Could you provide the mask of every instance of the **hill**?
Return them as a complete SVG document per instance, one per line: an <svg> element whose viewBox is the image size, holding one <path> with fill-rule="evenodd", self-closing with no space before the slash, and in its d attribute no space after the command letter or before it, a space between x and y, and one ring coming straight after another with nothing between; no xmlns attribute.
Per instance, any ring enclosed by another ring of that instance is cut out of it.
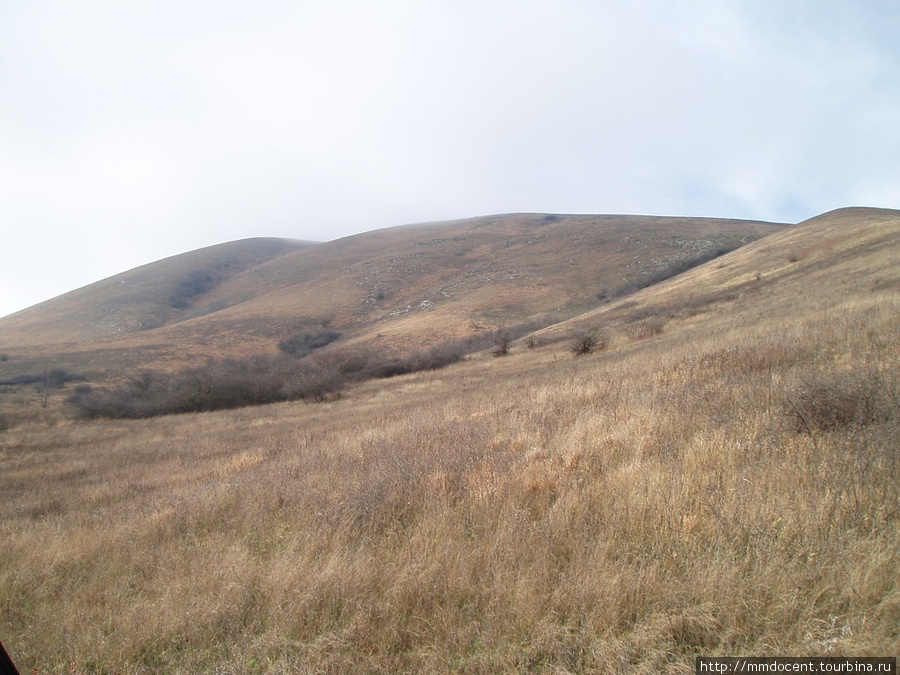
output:
<svg viewBox="0 0 900 675"><path fill-rule="evenodd" d="M539 316L565 319L702 260L728 251L782 228L772 223L715 219L626 216L575 216L523 214L480 218L454 222L387 228L312 246L276 240L247 240L177 256L92 285L0 320L0 349L10 357L3 370L12 375L60 366L96 378L141 367L169 367L215 357L275 352L279 341L327 325L343 335L343 345L362 343L382 349L408 349L501 326L530 321Z"/></svg>
<svg viewBox="0 0 900 675"><path fill-rule="evenodd" d="M336 398L135 420L76 420L54 412L55 400L33 418L18 417L0 436L0 501L4 538L0 553L0 596L5 644L23 672L212 673L479 673L694 672L695 656L876 656L900 652L900 264L900 211L844 208L778 231L716 259L543 329L513 344L508 356L474 355L447 368L358 383ZM592 354L573 356L570 339L587 330L605 338Z"/></svg>
<svg viewBox="0 0 900 675"><path fill-rule="evenodd" d="M308 242L269 238L256 238L217 245L175 256L119 274L0 319L0 345L88 342L148 330L215 311L244 299L231 297L212 305L206 300L210 292L235 276L273 259L312 245Z"/></svg>
<svg viewBox="0 0 900 675"><path fill-rule="evenodd" d="M898 248L898 211L867 208L846 208L830 212L772 234L701 267L630 296L627 300L593 310L537 334L551 340L557 335L599 330L615 335L661 332L669 321L677 320L685 328L714 324L717 331L723 331L735 321L748 322L747 314L761 322L768 316L778 316L793 312L801 314L833 312L842 297L865 297L870 294L895 293L900 289L900 252Z"/></svg>

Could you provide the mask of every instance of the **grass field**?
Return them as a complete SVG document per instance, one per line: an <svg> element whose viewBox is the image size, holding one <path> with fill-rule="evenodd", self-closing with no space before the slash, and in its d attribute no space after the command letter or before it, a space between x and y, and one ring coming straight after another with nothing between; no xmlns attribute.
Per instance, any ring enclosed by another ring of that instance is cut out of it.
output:
<svg viewBox="0 0 900 675"><path fill-rule="evenodd" d="M479 355L442 370L358 384L336 400L315 404L295 403L131 421L71 421L50 409L0 433L0 636L23 673L583 673L692 673L694 655L895 655L900 653L900 308L894 248L877 245L885 231L875 229L863 254L808 246L828 243L821 230L797 239L797 252L761 241L718 266L715 262L568 326L539 333L532 349L518 341L506 358ZM587 328L606 333L607 349L575 358L562 334Z"/></svg>

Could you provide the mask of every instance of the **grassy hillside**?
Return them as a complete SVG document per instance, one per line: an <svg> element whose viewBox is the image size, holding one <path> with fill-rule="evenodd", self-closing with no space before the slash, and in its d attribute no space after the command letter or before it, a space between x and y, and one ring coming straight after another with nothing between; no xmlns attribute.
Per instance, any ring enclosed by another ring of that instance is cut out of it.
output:
<svg viewBox="0 0 900 675"><path fill-rule="evenodd" d="M220 294L214 302L209 299L211 292L237 275L273 259L310 246L308 242L269 238L253 238L204 248L149 264L71 292L4 318L0 320L0 345L7 348L23 345L35 345L59 343L83 343L149 330L216 311L247 298Z"/></svg>
<svg viewBox="0 0 900 675"><path fill-rule="evenodd" d="M617 340L661 332L672 322L684 330L726 330L733 318L746 323L748 314L765 324L769 316L793 312L830 311L841 297L900 292L900 271L896 225L899 212L885 209L848 208L831 212L771 235L692 271L630 296L624 301L602 307L548 328L536 336L538 340L555 340L559 336L593 330Z"/></svg>
<svg viewBox="0 0 900 675"><path fill-rule="evenodd" d="M0 366L0 377L60 366L96 379L144 367L170 367L200 362L206 358L276 352L278 341L327 324L342 334L344 341L336 347L362 343L379 349L408 349L551 313L563 319L603 303L601 299L643 284L672 267L739 246L781 229L772 223L693 218L665 218L630 216L554 216L525 214L482 218L454 222L391 228L297 249L293 243L267 240L266 256L251 258L246 249L209 249L173 258L94 285L0 321L0 349L11 358ZM206 283L202 273L213 270L216 283ZM184 300L185 307L173 307L173 300Z"/></svg>
<svg viewBox="0 0 900 675"><path fill-rule="evenodd" d="M694 655L887 655L900 653L900 347L900 212L853 209L825 214L532 337L501 359L482 354L446 369L363 383L328 403L296 403L132 421L20 423L0 434L0 635L24 672L185 673L476 673L692 673ZM570 336L586 329L605 336L606 348L578 358L570 352Z"/></svg>

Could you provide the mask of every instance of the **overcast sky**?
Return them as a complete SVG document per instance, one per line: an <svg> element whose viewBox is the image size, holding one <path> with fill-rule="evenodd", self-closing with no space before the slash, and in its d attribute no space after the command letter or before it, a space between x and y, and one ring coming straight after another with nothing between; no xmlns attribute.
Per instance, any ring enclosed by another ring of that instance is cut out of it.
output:
<svg viewBox="0 0 900 675"><path fill-rule="evenodd" d="M252 236L273 236L322 241L393 225L511 212L614 213L731 217L796 222L839 206L860 205L900 208L900 1L890 0L123 0L0 0L0 316L136 266L199 247Z"/></svg>

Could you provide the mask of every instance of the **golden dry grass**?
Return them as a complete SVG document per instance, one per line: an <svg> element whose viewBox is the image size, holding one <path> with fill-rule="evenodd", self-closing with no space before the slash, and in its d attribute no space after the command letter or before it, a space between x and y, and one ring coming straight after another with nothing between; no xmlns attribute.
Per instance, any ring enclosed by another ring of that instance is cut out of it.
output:
<svg viewBox="0 0 900 675"><path fill-rule="evenodd" d="M897 251L887 247L842 259L845 283L823 283L815 255L793 263L778 287L702 304L703 312L683 311L698 288L725 281L713 268L698 269L689 293L642 294L630 307L605 310L616 337L607 351L574 359L563 342L530 349L517 344L508 358L477 357L447 369L358 385L339 400L135 421L75 423L49 418L15 425L0 436L0 635L24 672L63 673L73 661L83 673L470 673L693 672L694 655L887 655L900 653L900 412L900 294L885 273ZM806 414L810 395L827 411L839 411L845 394L860 406L859 377L875 384L872 411L828 427ZM648 306L669 307L662 332L627 334L627 314ZM753 263L775 260L763 250Z"/></svg>

